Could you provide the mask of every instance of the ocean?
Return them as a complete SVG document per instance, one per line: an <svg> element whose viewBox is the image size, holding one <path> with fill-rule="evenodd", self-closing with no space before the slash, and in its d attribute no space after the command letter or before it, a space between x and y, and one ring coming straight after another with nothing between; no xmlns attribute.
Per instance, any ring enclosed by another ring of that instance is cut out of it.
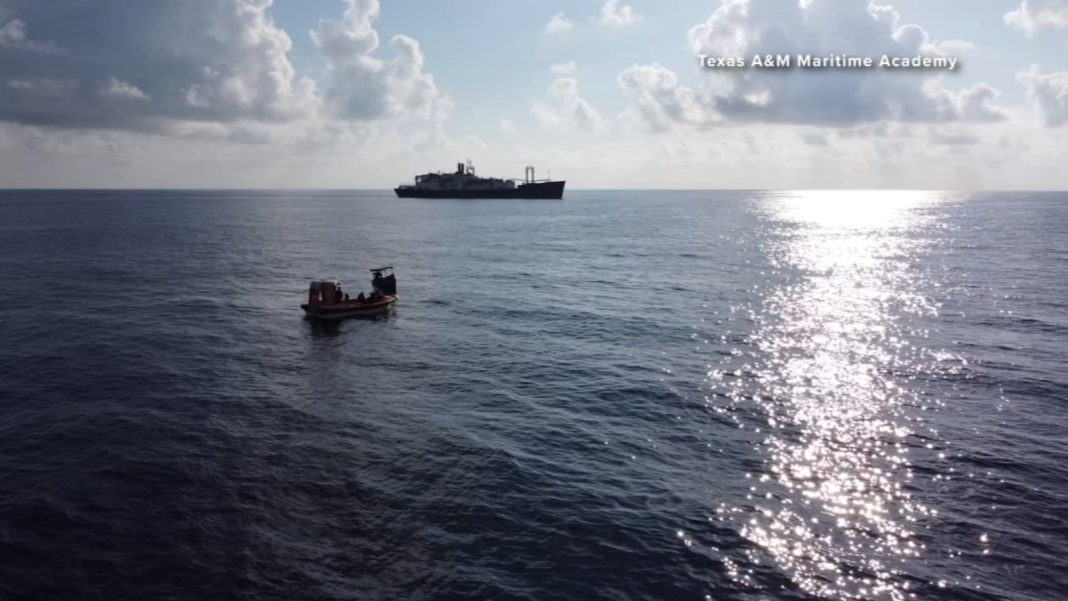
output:
<svg viewBox="0 0 1068 601"><path fill-rule="evenodd" d="M1068 193L856 191L792 192L570 191L564 201L400 200L382 191L3 191L0 205L0 598L93 600L550 599L674 600L839 599L1031 600L1064 598L1068 580ZM387 317L323 325L307 322L300 309L311 279L339 278L351 293L370 290L369 267L395 265L400 299Z"/></svg>

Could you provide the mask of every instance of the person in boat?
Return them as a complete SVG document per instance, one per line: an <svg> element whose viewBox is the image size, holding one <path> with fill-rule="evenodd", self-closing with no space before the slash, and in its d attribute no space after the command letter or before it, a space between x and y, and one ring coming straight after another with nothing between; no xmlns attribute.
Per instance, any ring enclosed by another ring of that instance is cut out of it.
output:
<svg viewBox="0 0 1068 601"><path fill-rule="evenodd" d="M349 301L350 299L349 294L347 293L344 294L344 299L345 301Z"/></svg>

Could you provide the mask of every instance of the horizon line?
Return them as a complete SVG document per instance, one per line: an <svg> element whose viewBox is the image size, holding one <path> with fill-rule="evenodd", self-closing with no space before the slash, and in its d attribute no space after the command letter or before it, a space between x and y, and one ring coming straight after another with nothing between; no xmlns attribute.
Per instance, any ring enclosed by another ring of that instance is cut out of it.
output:
<svg viewBox="0 0 1068 601"><path fill-rule="evenodd" d="M969 193L990 192L1031 192L1068 193L1068 189L1056 188L1018 188L1014 189L992 188L911 188L815 187L809 188L800 187L796 188L570 188L569 191L592 192L766 192L877 191L924 192L965 192ZM214 191L227 192L335 192L339 191L382 192L392 193L394 188L358 187L320 187L271 188L253 187L93 187L0 187L0 192L77 191L143 191L208 192Z"/></svg>

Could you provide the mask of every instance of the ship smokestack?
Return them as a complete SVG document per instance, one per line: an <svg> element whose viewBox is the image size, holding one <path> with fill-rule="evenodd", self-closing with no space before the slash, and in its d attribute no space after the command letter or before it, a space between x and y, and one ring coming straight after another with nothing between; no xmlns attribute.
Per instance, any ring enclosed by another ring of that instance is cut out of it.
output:
<svg viewBox="0 0 1068 601"><path fill-rule="evenodd" d="M465 173L465 167L463 163L457 163L457 174L461 174L461 175Z"/></svg>

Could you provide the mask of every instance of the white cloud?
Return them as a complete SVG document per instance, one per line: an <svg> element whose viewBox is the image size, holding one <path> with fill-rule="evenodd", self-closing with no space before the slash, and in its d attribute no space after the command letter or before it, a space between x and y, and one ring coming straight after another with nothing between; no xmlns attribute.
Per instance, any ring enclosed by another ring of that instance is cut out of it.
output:
<svg viewBox="0 0 1068 601"><path fill-rule="evenodd" d="M1006 118L1005 112L994 102L1001 95L1000 91L984 83L980 83L956 92L946 89L941 79L934 79L927 82L924 93L936 104L938 112L933 120L948 121L969 121L982 122L999 121Z"/></svg>
<svg viewBox="0 0 1068 601"><path fill-rule="evenodd" d="M695 90L679 84L678 77L670 70L655 63L651 65L636 65L620 73L617 79L621 86L630 98L635 116L655 131L666 131L674 123L697 125L709 124L717 120L718 116L710 108L707 102L699 98Z"/></svg>
<svg viewBox="0 0 1068 601"><path fill-rule="evenodd" d="M606 0L602 6L598 20L598 24L609 27L626 27L632 25L642 19L641 15L637 14L630 5L621 5L619 0Z"/></svg>
<svg viewBox="0 0 1068 601"><path fill-rule="evenodd" d="M1045 124L1050 127L1056 127L1068 123L1068 72L1041 73L1038 66L1034 65L1027 70L1019 72L1017 76L1018 81L1025 86L1028 96L1036 106Z"/></svg>
<svg viewBox="0 0 1068 601"><path fill-rule="evenodd" d="M665 129L671 120L705 126L719 120L800 123L838 126L885 120L918 121L966 120L997 120L1004 117L992 103L997 92L985 84L956 93L945 89L943 80L922 72L869 69L815 71L805 70L737 69L719 76L720 91L699 96L693 89L679 85L674 73L656 65L629 69L620 75L620 82L636 101L636 110L653 129ZM754 55L787 54L878 56L943 55L943 49L918 25L899 25L899 13L887 7L856 0L810 0L804 3L779 0L724 0L707 21L690 29L689 40L693 53L719 57L742 57L749 61ZM961 47L961 42L955 40L950 46Z"/></svg>
<svg viewBox="0 0 1068 601"><path fill-rule="evenodd" d="M1004 15L1004 20L1007 25L1020 30L1029 36L1033 35L1042 28L1059 29L1068 28L1068 0L1022 0L1016 9Z"/></svg>
<svg viewBox="0 0 1068 601"><path fill-rule="evenodd" d="M499 121L499 126L502 132L509 134L513 134L517 132L517 128L515 124L511 121L502 117Z"/></svg>
<svg viewBox="0 0 1068 601"><path fill-rule="evenodd" d="M569 19L562 13L557 13L551 17L544 27L544 31L549 34L562 34L574 28L574 22Z"/></svg>
<svg viewBox="0 0 1068 601"><path fill-rule="evenodd" d="M100 93L104 96L116 99L125 100L150 100L149 96L136 86L112 76L105 82L104 86L100 89Z"/></svg>
<svg viewBox="0 0 1068 601"><path fill-rule="evenodd" d="M536 101L532 104L531 111L538 121L544 125L560 129L594 130L600 128L603 124L603 118L579 93L577 80L572 77L560 76L553 80L547 90L548 101Z"/></svg>
<svg viewBox="0 0 1068 601"><path fill-rule="evenodd" d="M551 65L549 69L550 74L556 77L560 77L573 75L577 69L577 64L574 60L563 63Z"/></svg>
<svg viewBox="0 0 1068 601"><path fill-rule="evenodd" d="M42 42L36 41L29 39L26 33L26 22L20 19L12 19L0 27L0 47L12 48L36 52L49 53L57 53L61 51L55 43L50 41Z"/></svg>
<svg viewBox="0 0 1068 601"><path fill-rule="evenodd" d="M343 20L323 20L310 34L327 61L331 83L326 93L326 99L334 115L343 119L354 120L425 118L439 118L449 110L449 101L438 89L432 75L425 70L425 60L417 41L404 35L396 35L389 41L397 56L386 61L373 55L379 45L378 35L373 25L380 12L379 0L347 0Z"/></svg>
<svg viewBox="0 0 1068 601"><path fill-rule="evenodd" d="M180 51L201 66L201 76L186 89L186 97L190 105L209 113L237 115L266 120L283 120L305 115L314 110L317 101L314 83L308 78L297 78L288 56L293 44L285 31L275 25L268 12L273 0L212 0L217 4L209 13L219 19L201 33L184 39L185 31L173 25L168 29L174 32Z"/></svg>
<svg viewBox="0 0 1068 601"><path fill-rule="evenodd" d="M930 42L929 48L932 54L938 56L957 56L974 50L978 47L973 43L962 40L952 39L942 41Z"/></svg>

